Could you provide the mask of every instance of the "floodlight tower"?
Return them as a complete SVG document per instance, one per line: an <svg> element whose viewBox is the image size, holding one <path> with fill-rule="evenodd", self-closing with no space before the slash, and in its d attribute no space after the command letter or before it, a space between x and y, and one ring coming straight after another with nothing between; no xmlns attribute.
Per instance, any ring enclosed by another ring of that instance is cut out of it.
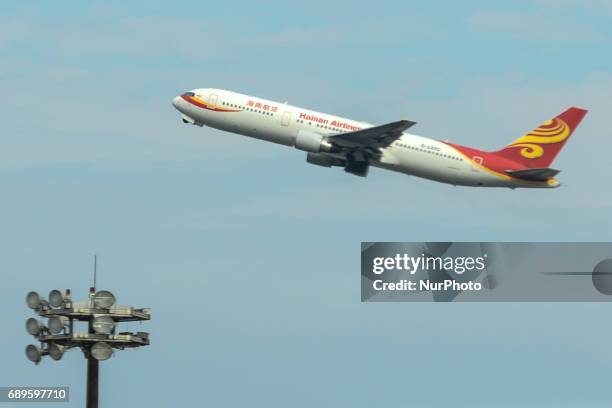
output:
<svg viewBox="0 0 612 408"><path fill-rule="evenodd" d="M27 358L37 365L46 354L55 360L60 360L65 352L76 347L81 349L87 361L87 408L98 408L99 361L110 359L114 349L132 348L149 345L149 332L117 332L117 325L122 322L151 320L150 309L116 305L115 295L105 290L97 291L91 286L88 301L72 302L70 288L63 294L58 290L53 290L49 293L48 300L42 298L34 291L27 293L26 304L41 317L47 319L46 325L41 319L29 318L26 322L26 330L39 341L40 346L28 345L25 350ZM87 323L87 332L76 332L74 326L79 323Z"/></svg>

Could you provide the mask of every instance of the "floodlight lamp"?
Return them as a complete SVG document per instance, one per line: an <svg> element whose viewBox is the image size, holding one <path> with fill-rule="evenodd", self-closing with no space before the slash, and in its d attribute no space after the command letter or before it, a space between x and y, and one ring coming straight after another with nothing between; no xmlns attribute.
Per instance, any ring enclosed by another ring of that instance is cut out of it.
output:
<svg viewBox="0 0 612 408"><path fill-rule="evenodd" d="M106 315L101 315L95 317L92 322L92 326L94 331L98 334L111 334L115 327L115 323L111 317Z"/></svg>
<svg viewBox="0 0 612 408"><path fill-rule="evenodd" d="M94 304L96 308L102 308L106 309L111 307L115 302L116 300L114 296L111 292L104 290L95 293L93 300Z"/></svg>
<svg viewBox="0 0 612 408"><path fill-rule="evenodd" d="M49 303L52 307L57 308L61 307L62 306L64 302L64 298L60 290L55 289L51 291L50 292L48 298Z"/></svg>
<svg viewBox="0 0 612 408"><path fill-rule="evenodd" d="M25 352L28 359L36 364L37 364L41 361L43 354L43 352L41 348L31 344L26 347Z"/></svg>
<svg viewBox="0 0 612 408"><path fill-rule="evenodd" d="M68 325L69 321L68 317L62 316L54 316L48 319L48 327L49 331L53 334L57 334L61 333L64 328Z"/></svg>
<svg viewBox="0 0 612 408"><path fill-rule="evenodd" d="M106 360L110 358L113 352L112 347L108 344L104 342L97 342L92 346L90 350L91 356L97 360Z"/></svg>
<svg viewBox="0 0 612 408"><path fill-rule="evenodd" d="M29 308L33 309L34 310L39 309L41 305L41 299L37 292L33 291L32 291L27 294L26 298L26 302Z"/></svg>
<svg viewBox="0 0 612 408"><path fill-rule="evenodd" d="M26 322L26 329L29 334L33 336L38 336L43 330L43 326L37 319L33 318L29 318Z"/></svg>
<svg viewBox="0 0 612 408"><path fill-rule="evenodd" d="M48 353L51 358L57 361L61 359L64 353L65 347L52 342L48 344Z"/></svg>

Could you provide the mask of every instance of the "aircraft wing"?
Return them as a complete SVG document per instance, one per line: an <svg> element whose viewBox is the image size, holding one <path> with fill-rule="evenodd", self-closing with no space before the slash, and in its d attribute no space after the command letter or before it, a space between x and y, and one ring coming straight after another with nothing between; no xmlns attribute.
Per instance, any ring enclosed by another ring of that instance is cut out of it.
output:
<svg viewBox="0 0 612 408"><path fill-rule="evenodd" d="M351 132L328 136L328 140L338 146L353 149L357 148L385 146L391 143L401 135L403 131L416 124L416 122L405 120L402 120Z"/></svg>

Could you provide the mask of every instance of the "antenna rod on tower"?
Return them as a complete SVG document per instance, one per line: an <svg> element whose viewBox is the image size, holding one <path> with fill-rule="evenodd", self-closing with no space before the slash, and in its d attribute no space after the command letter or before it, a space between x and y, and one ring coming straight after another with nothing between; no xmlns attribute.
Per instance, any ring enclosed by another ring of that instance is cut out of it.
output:
<svg viewBox="0 0 612 408"><path fill-rule="evenodd" d="M93 281L93 285L94 291L96 287L97 269L97 255L98 254L94 253L94 270Z"/></svg>

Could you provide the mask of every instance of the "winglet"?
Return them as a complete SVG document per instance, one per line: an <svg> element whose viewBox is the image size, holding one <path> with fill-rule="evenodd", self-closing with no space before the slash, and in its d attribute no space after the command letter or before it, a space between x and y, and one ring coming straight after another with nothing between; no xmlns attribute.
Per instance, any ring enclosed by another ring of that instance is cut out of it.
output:
<svg viewBox="0 0 612 408"><path fill-rule="evenodd" d="M412 121L408 120L402 120L398 122L400 123L404 126L405 126L403 130L405 130L415 125L417 122Z"/></svg>

